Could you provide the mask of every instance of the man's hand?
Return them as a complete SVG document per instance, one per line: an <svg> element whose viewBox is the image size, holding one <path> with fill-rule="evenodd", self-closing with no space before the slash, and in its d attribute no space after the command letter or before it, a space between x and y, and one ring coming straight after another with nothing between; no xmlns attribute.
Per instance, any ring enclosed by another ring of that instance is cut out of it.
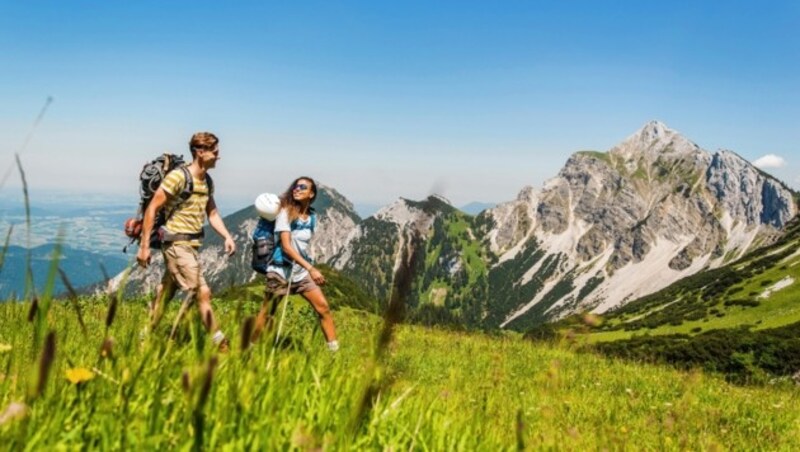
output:
<svg viewBox="0 0 800 452"><path fill-rule="evenodd" d="M137 257L136 258L139 265L144 268L147 268L148 264L150 263L151 255L149 247L142 246L137 253Z"/></svg>
<svg viewBox="0 0 800 452"><path fill-rule="evenodd" d="M315 283L319 285L323 285L325 284L325 280L324 276L320 271L313 267L309 270L309 273L312 279Z"/></svg>
<svg viewBox="0 0 800 452"><path fill-rule="evenodd" d="M234 240L229 235L225 240L224 246L226 254L231 257L236 251L236 246Z"/></svg>

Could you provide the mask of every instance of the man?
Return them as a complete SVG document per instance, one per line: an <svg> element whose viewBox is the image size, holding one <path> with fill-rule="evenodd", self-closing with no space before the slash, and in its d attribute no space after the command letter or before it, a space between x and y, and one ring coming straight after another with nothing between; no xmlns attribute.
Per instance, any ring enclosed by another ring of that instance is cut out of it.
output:
<svg viewBox="0 0 800 452"><path fill-rule="evenodd" d="M187 172L179 168L170 172L164 179L155 193L144 214L140 247L137 256L138 265L146 268L151 260L150 239L155 218L161 208L166 209L166 223L158 232L162 240L162 248L166 269L151 306L151 326L155 326L161 318L162 303L171 300L178 288L186 291L189 298L197 302L202 321L209 334L213 333L212 340L223 351L227 350L228 342L216 323L211 305L211 292L203 276L198 253L201 242L204 222L207 217L212 228L224 238L225 252L230 256L235 253L235 244L218 211L213 196L213 184L206 173L214 167L219 159L218 137L208 132L200 132L193 135L189 144L193 160L186 168L193 181L192 194L182 202L181 195L187 184Z"/></svg>

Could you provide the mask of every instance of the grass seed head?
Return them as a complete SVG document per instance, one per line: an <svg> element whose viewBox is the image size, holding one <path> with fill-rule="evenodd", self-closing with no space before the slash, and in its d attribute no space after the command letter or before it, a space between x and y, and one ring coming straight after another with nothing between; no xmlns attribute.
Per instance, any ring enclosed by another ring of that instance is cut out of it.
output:
<svg viewBox="0 0 800 452"><path fill-rule="evenodd" d="M107 330L112 325L115 318L118 304L118 296L113 292L110 296L110 301L105 324Z"/></svg>
<svg viewBox="0 0 800 452"><path fill-rule="evenodd" d="M197 408L200 409L204 406L209 396L213 381L214 376L214 372L218 362L218 358L216 356L212 356L209 361L207 367L204 377L200 392L198 401Z"/></svg>
<svg viewBox="0 0 800 452"><path fill-rule="evenodd" d="M82 312L80 306L78 302L78 297L77 293L68 278L65 272L61 268L57 268L60 275L62 282L67 289L70 303L76 312L77 318L82 332L84 337L88 336L88 331L83 318Z"/></svg>
<svg viewBox="0 0 800 452"><path fill-rule="evenodd" d="M101 358L109 359L113 359L114 357L113 353L114 341L112 337L106 337L103 342L100 349L100 354Z"/></svg>
<svg viewBox="0 0 800 452"><path fill-rule="evenodd" d="M39 363L38 381L35 395L38 397L43 393L53 363L55 359L56 348L55 339L55 334L52 330L46 337Z"/></svg>
<svg viewBox="0 0 800 452"><path fill-rule="evenodd" d="M240 346L242 351L246 351L250 347L251 341L251 337L253 333L255 323L255 319L252 315L243 320L242 329L241 327Z"/></svg>
<svg viewBox="0 0 800 452"><path fill-rule="evenodd" d="M38 297L34 296L32 300L30 308L28 312L27 319L29 323L34 321L37 313L39 304Z"/></svg>
<svg viewBox="0 0 800 452"><path fill-rule="evenodd" d="M182 373L181 378L181 385L183 390L185 394L189 394L191 389L190 376L188 372L189 371L184 370Z"/></svg>

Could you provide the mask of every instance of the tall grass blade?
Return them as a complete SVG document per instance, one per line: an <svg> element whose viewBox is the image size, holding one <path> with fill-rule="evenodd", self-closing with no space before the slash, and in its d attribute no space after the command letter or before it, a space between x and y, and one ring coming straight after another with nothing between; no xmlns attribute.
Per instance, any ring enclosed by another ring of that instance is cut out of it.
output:
<svg viewBox="0 0 800 452"><path fill-rule="evenodd" d="M58 269L63 284L67 290L70 303L75 311L82 332L85 338L88 336L88 331L84 321L81 308L79 303L77 294L74 288L68 278L65 272L60 268Z"/></svg>
<svg viewBox="0 0 800 452"><path fill-rule="evenodd" d="M267 365L267 370L270 370L272 367L276 350L279 343L283 325L284 323L287 306L290 293L290 291L287 287L287 290L283 298L283 305L280 319L279 320L278 326L268 360ZM291 281L294 276L294 267L292 267L290 271L289 277L286 281ZM280 299L276 297L274 301L276 302Z"/></svg>
<svg viewBox="0 0 800 452"><path fill-rule="evenodd" d="M518 409L516 419L516 425L515 432L516 430L517 450L520 451L525 451L524 431L525 429L522 409Z"/></svg>
<svg viewBox="0 0 800 452"><path fill-rule="evenodd" d="M205 426L205 418L203 410L210 394L213 381L214 373L218 360L216 356L212 356L209 361L207 367L193 412L194 440L192 450L197 451L203 450L203 442Z"/></svg>
<svg viewBox="0 0 800 452"><path fill-rule="evenodd" d="M22 300L30 299L34 299L38 298L37 292L35 286L35 281L32 268L30 263L32 259L30 249L28 249L26 259L26 268L25 273L26 277Z"/></svg>
<svg viewBox="0 0 800 452"><path fill-rule="evenodd" d="M191 305L193 296L190 291L185 297L182 302L177 315L174 321L170 334L169 339L173 340L177 331L179 325L183 317L186 313L190 305Z"/></svg>
<svg viewBox="0 0 800 452"><path fill-rule="evenodd" d="M27 135L20 149L16 154L19 155L25 151L35 131L38 127L42 120L49 106L53 101L53 96L48 96L44 104ZM4 175L2 180L0 182L0 191L4 187L13 170L13 166L10 166Z"/></svg>
<svg viewBox="0 0 800 452"><path fill-rule="evenodd" d="M98 263L99 267L103 276L103 283L106 287L111 278L110 277L103 263Z"/></svg>
<svg viewBox="0 0 800 452"><path fill-rule="evenodd" d="M218 363L218 359L217 356L212 356L209 360L207 365L206 372L202 384L196 408L202 410L206 403L213 383L214 372Z"/></svg>
<svg viewBox="0 0 800 452"><path fill-rule="evenodd" d="M416 267L418 259L417 255L419 248L418 238L411 237L407 246L403 251L403 263L399 267L395 277L390 297L390 301L384 316L383 326L378 339L376 350L378 357L382 356L384 351L391 341L393 336L394 327L404 319L405 313L406 301L412 289L413 280L416 273Z"/></svg>
<svg viewBox="0 0 800 452"><path fill-rule="evenodd" d="M384 317L383 323L376 342L372 359L365 367L369 379L363 391L352 418L350 427L351 437L355 437L366 421L373 407L376 398L384 387L386 383L386 379L374 376L375 370L384 361L386 352L392 342L395 326L403 320L405 312L406 301L411 292L417 264L419 260L418 253L425 250L420 246L421 240L413 235L409 235L407 244L401 251L401 263L394 277L390 299Z"/></svg>
<svg viewBox="0 0 800 452"><path fill-rule="evenodd" d="M19 154L15 154L16 163L21 177L23 191L26 225L26 246L27 250L26 255L26 275L24 295L23 294L24 299L35 296L35 287L33 278L32 263L31 234L31 218L29 192L24 170L19 157Z"/></svg>
<svg viewBox="0 0 800 452"><path fill-rule="evenodd" d="M139 365L136 371L127 382L123 380L123 387L121 392L123 400L121 427L121 449L123 450L127 449L127 425L130 412L130 401L137 383L140 381L142 374L146 365L152 356L155 349L153 348L148 348Z"/></svg>
<svg viewBox="0 0 800 452"><path fill-rule="evenodd" d="M47 328L48 316L52 303L53 295L55 289L56 275L58 274L63 238L63 226L58 234L57 239L51 257L50 267L48 273L44 290L40 299L38 308L34 323L35 335L35 340L34 344L38 347L42 336Z"/></svg>
<svg viewBox="0 0 800 452"><path fill-rule="evenodd" d="M6 236L2 250L0 250L0 272L1 274L4 264L6 255L10 245L10 240L12 235L14 224L10 225L10 226Z"/></svg>

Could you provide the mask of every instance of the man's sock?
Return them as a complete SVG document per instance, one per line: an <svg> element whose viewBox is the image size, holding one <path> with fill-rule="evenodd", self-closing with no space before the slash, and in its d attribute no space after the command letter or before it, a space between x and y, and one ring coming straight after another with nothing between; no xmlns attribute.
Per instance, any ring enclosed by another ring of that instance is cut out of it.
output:
<svg viewBox="0 0 800 452"><path fill-rule="evenodd" d="M337 340L335 340L327 342L328 349L333 352L338 351L339 347L339 344Z"/></svg>

